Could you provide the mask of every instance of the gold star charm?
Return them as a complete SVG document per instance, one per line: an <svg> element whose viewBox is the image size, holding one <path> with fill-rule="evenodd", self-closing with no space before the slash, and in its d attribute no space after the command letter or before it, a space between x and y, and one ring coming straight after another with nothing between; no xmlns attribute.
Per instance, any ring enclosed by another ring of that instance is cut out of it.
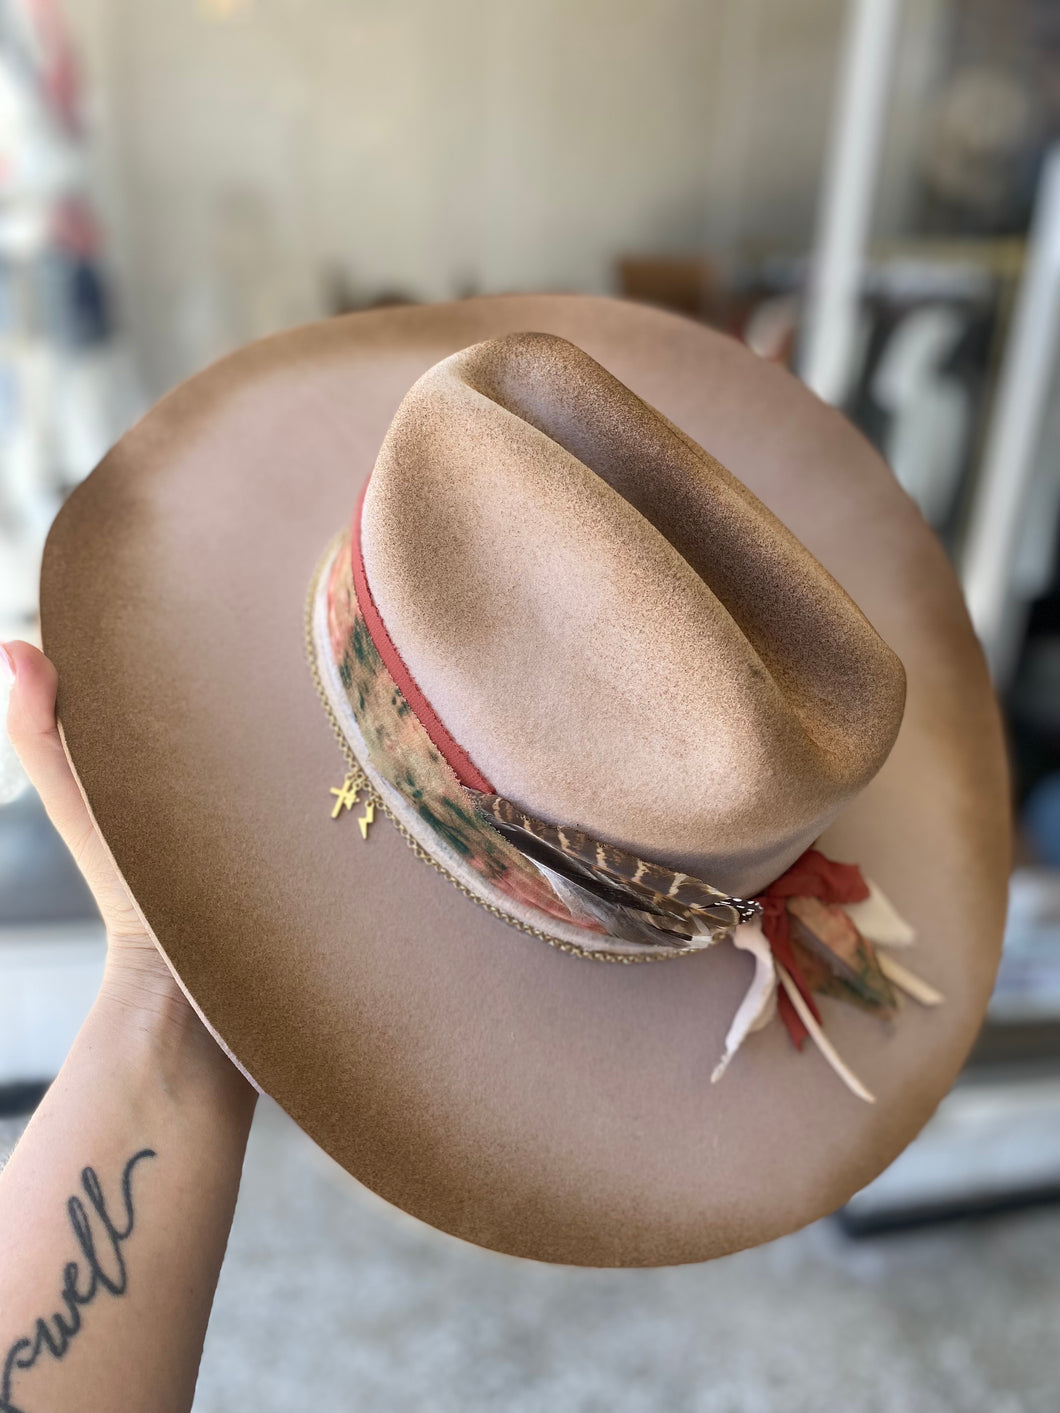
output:
<svg viewBox="0 0 1060 1413"><path fill-rule="evenodd" d="M337 819L344 808L348 811L358 802L360 790L355 774L351 771L346 777L341 787L332 787L330 793L337 798L331 813L331 819Z"/></svg>
<svg viewBox="0 0 1060 1413"><path fill-rule="evenodd" d="M365 812L358 820L363 840L367 840L369 826L374 822L374 814L375 806L374 801L368 800L365 805Z"/></svg>

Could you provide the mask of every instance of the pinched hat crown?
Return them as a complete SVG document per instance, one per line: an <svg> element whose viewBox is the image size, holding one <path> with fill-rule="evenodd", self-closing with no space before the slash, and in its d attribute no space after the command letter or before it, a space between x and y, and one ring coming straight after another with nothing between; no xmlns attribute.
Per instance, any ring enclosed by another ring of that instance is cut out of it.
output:
<svg viewBox="0 0 1060 1413"><path fill-rule="evenodd" d="M529 332L480 343L435 365L408 392L389 430L364 496L359 532L364 578L390 642L451 741L497 793L531 814L704 879L733 894L755 894L785 870L878 770L895 740L905 703L903 666L843 590L794 536L721 464L570 342Z"/></svg>

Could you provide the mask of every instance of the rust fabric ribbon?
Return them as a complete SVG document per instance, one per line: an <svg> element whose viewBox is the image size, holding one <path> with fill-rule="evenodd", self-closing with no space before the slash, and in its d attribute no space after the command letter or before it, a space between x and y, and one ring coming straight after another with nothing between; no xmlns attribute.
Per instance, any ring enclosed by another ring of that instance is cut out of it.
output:
<svg viewBox="0 0 1060 1413"><path fill-rule="evenodd" d="M386 668L414 714L435 746L450 766L463 786L491 796L495 789L443 724L402 658L388 631L371 592L364 563L361 534L364 500L369 486L367 481L356 506L351 532L350 547L352 576L357 603L369 634Z"/></svg>
<svg viewBox="0 0 1060 1413"><path fill-rule="evenodd" d="M869 895L869 889L857 865L830 860L818 850L811 848L802 855L755 900L763 907L762 928L775 958L789 973L815 1020L820 1023L821 1017L809 987L798 964L792 944L787 899L795 897L813 897L826 904L840 904L864 901ZM796 1048L801 1049L809 1033L785 991L780 987L778 994L778 1011Z"/></svg>

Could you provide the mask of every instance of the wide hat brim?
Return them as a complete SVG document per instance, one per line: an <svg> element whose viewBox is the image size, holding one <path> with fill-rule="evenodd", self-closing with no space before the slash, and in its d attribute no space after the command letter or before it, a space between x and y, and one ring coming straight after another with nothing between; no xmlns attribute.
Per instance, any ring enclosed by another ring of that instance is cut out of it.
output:
<svg viewBox="0 0 1060 1413"><path fill-rule="evenodd" d="M705 1260L786 1233L834 1209L887 1165L922 1126L959 1071L984 1014L999 954L1009 857L1007 782L1000 721L981 656L943 551L881 459L849 424L790 377L719 334L672 316L611 301L569 297L507 297L366 313L296 330L242 350L180 386L131 431L66 503L49 538L42 578L43 643L60 671L60 718L68 751L94 816L154 938L205 1021L245 1072L351 1173L395 1205L456 1236L523 1257L590 1265L651 1265ZM718 1085L709 1081L752 965L730 945L651 967L604 965L567 956L505 925L459 893L383 820L362 843L353 814L333 822L329 791L346 769L306 664L303 605L324 547L347 522L393 415L412 382L436 360L477 341L515 330L552 331L579 345L729 467L821 560L903 660L909 684L905 720L888 764L822 840L830 856L859 863L917 930L914 969L948 998L939 1010L906 1005L892 1029L853 1008L822 1000L828 1036L878 1099L869 1106L848 1093L812 1048L799 1055L777 1022L751 1038Z"/></svg>

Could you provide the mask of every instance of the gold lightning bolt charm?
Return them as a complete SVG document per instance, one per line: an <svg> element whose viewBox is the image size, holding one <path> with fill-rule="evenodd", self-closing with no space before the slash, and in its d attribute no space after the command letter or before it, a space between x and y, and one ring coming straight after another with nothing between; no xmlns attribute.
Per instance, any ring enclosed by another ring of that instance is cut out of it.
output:
<svg viewBox="0 0 1060 1413"><path fill-rule="evenodd" d="M365 804L365 812L358 820L363 840L367 840L368 834L368 830L374 821L375 802L369 799Z"/></svg>
<svg viewBox="0 0 1060 1413"><path fill-rule="evenodd" d="M346 777L341 787L332 787L330 793L337 798L334 807L331 812L331 819L337 819L344 807L348 812L358 801L360 792L360 786L357 774L351 771Z"/></svg>

